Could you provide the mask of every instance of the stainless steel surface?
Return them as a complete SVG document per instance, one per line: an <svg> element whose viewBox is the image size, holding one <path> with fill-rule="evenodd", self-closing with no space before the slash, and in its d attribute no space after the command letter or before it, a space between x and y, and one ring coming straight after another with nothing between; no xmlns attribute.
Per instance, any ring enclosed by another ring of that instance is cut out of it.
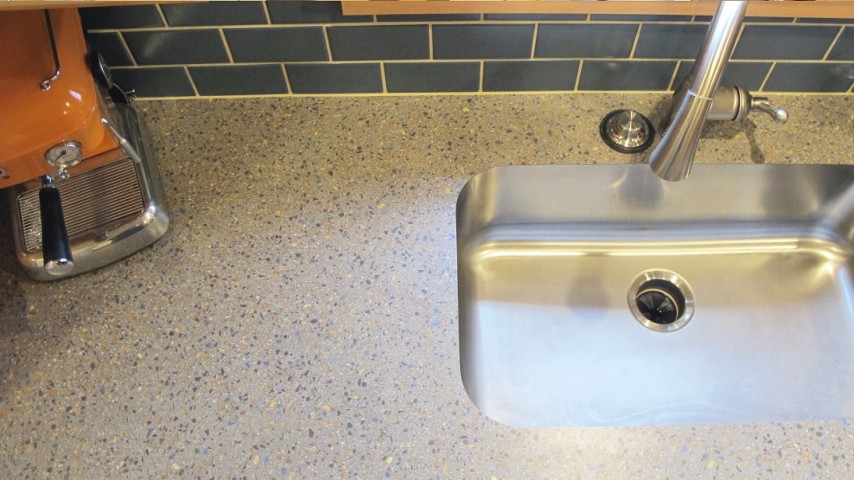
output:
<svg viewBox="0 0 854 480"><path fill-rule="evenodd" d="M52 75L40 83L40 88L45 91L49 90L54 82L60 77L61 69L59 57L56 46L50 14L50 10L45 9L44 12L45 21L52 53L55 71L51 74Z"/></svg>
<svg viewBox="0 0 854 480"><path fill-rule="evenodd" d="M719 85L724 70L735 46L747 6L747 1L727 1L720 4L712 20L703 45L693 66L686 80L689 94L702 100L711 101Z"/></svg>
<svg viewBox="0 0 854 480"><path fill-rule="evenodd" d="M789 115L787 110L773 106L768 98L764 97L752 97L750 104L750 112L763 112L769 115L779 124L784 124L788 121Z"/></svg>
<svg viewBox="0 0 854 480"><path fill-rule="evenodd" d="M121 158L115 162L56 183L56 187L61 194L66 217L66 226L70 240L78 240L99 229L141 214L145 207L133 163L129 158ZM28 253L41 252L41 221L39 215L39 206L38 189L32 189L20 194L17 199L22 229L24 250Z"/></svg>
<svg viewBox="0 0 854 480"><path fill-rule="evenodd" d="M674 97L667 129L658 145L649 158L651 169L664 180L676 181L685 179L690 172L701 132L727 62L732 54L742 22L747 4L746 0L721 2L710 26L702 48L689 75Z"/></svg>
<svg viewBox="0 0 854 480"><path fill-rule="evenodd" d="M751 94L744 89L739 87L720 86L715 94L713 102L707 115L705 120L737 121L746 117L750 112Z"/></svg>
<svg viewBox="0 0 854 480"><path fill-rule="evenodd" d="M673 332L682 328L692 319L694 312L694 293L687 281L676 273L668 270L654 269L642 272L633 281L628 289L627 303L629 310L641 325L658 332ZM641 288L651 281L664 281L678 289L683 297L684 304L673 322L664 324L652 321L644 316L639 310L637 298L641 292Z"/></svg>
<svg viewBox="0 0 854 480"><path fill-rule="evenodd" d="M788 112L784 109L773 106L767 97L757 97L741 87L720 86L716 92L710 109L705 120L716 120L737 121L743 119L751 112L763 112L767 114L779 124L785 124L788 120Z"/></svg>
<svg viewBox="0 0 854 480"><path fill-rule="evenodd" d="M45 270L48 274L56 277L60 277L70 275L74 270L74 262L70 259L62 259L58 260L54 260L48 261L45 265Z"/></svg>
<svg viewBox="0 0 854 480"><path fill-rule="evenodd" d="M608 145L617 150L623 152L631 152L640 151L649 146L653 130L648 120L640 114L632 110L618 110L608 114L603 120L601 131L603 137Z"/></svg>
<svg viewBox="0 0 854 480"><path fill-rule="evenodd" d="M128 151L115 149L92 161L107 164L56 183L62 195L67 229L74 260L74 268L62 276L82 273L108 264L132 254L156 241L166 232L169 220L164 210L162 196L154 167L145 149L144 135L136 112L132 107L112 104L113 114L120 124L112 127L112 131L121 138L120 144L129 146ZM13 190L13 224L19 260L28 274L36 280L50 280L58 278L45 271L41 252L38 192L39 182L30 182Z"/></svg>
<svg viewBox="0 0 854 480"><path fill-rule="evenodd" d="M478 174L462 189L457 206L461 376L468 394L481 411L496 421L515 426L565 426L730 423L854 418L854 286L852 250L854 235L854 165L697 165L690 179L677 183L662 181L644 165L504 167ZM690 284L695 299L693 319L680 330L668 333L649 330L635 320L627 303L627 290L639 274L651 270L673 271Z"/></svg>

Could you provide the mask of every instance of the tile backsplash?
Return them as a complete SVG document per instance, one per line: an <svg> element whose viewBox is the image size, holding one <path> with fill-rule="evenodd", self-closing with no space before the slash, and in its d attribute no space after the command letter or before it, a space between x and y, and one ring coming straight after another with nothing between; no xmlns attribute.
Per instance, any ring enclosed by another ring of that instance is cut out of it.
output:
<svg viewBox="0 0 854 480"><path fill-rule="evenodd" d="M250 95L275 95L612 91L669 91L687 73L708 28L709 17L646 15L513 15L503 14L344 16L337 1L221 1L206 3L80 8L90 46L104 54L118 84L148 98ZM762 92L851 93L854 82L854 19L747 18L723 82Z"/></svg>

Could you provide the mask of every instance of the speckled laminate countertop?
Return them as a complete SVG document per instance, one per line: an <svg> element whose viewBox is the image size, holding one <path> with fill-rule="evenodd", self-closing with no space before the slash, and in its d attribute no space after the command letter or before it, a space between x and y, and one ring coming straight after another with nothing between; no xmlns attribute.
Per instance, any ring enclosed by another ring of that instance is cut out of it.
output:
<svg viewBox="0 0 854 480"><path fill-rule="evenodd" d="M610 478L844 478L854 465L854 427L847 423L824 422L715 426L516 430L483 417L467 397L459 377L454 209L457 193L469 177L494 165L521 164L641 162L643 157L612 153L598 138L598 121L609 110L628 106L645 113L661 111L664 97L653 95L593 95L288 98L139 102L151 132L172 216L171 229L159 243L115 265L67 280L43 285L22 279L15 269L8 235L3 236L0 280L0 478L143 479L168 478L419 478L455 479ZM716 124L707 130L698 155L698 162L854 163L853 96L777 97L793 117L783 128L760 116L742 124Z"/></svg>

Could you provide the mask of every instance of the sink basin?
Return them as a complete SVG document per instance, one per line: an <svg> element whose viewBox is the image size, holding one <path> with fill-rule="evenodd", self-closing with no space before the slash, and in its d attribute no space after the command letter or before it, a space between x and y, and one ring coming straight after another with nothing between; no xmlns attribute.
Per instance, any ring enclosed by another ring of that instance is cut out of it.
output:
<svg viewBox="0 0 854 480"><path fill-rule="evenodd" d="M499 422L517 427L698 424L854 418L854 289L852 251L854 235L854 165L696 165L687 180L671 184L656 177L646 165L504 166L477 175L461 190L457 211L461 375L469 396L484 414Z"/></svg>

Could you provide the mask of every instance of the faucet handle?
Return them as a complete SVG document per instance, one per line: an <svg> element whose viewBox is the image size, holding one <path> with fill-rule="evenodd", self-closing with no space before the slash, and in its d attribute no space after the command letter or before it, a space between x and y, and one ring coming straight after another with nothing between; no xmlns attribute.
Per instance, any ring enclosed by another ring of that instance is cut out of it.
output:
<svg viewBox="0 0 854 480"><path fill-rule="evenodd" d="M768 114L779 124L785 124L788 120L789 116L787 110L773 106L767 97L752 97L750 101L750 112L764 112Z"/></svg>

